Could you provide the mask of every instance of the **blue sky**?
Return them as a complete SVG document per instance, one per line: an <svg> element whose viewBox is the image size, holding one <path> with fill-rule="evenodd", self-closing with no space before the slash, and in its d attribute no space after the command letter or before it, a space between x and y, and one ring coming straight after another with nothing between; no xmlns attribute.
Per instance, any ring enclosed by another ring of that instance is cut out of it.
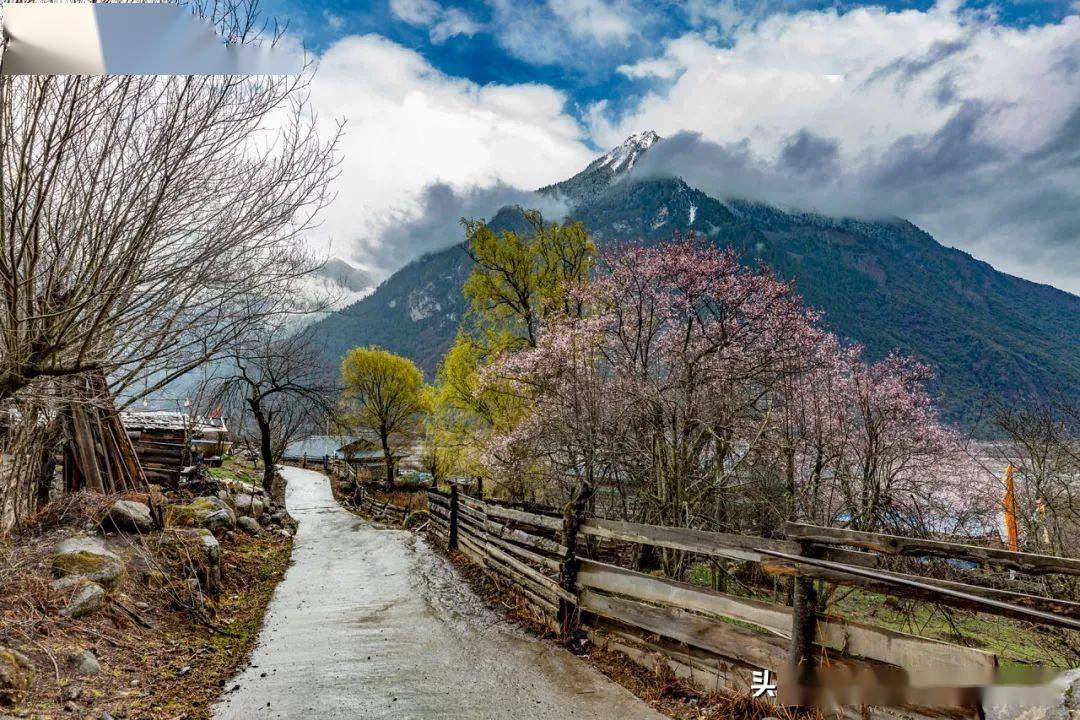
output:
<svg viewBox="0 0 1080 720"><path fill-rule="evenodd" d="M386 228L405 219L423 218L433 187L446 185L468 205L478 192L496 198L500 188L521 192L569 176L593 156L634 132L653 128L666 138L681 132L696 134L729 174L701 173L703 189L719 196L761 191L763 199L837 214L898 214L917 222L946 244L960 247L1006 271L1080 292L1080 53L1080 1L1046 0L1001 4L957 1L868 3L604 0L382 0L371 2L267 0L266 13L288 21L291 33L322 59L313 98L320 115L346 120L341 207L331 209L324 232L336 253L383 275L430 247L389 248L381 239ZM816 156L802 159L823 172L810 182L782 164L794 148L815 148Z"/></svg>
<svg viewBox="0 0 1080 720"><path fill-rule="evenodd" d="M581 51L542 62L524 58L500 39L498 14L489 0L465 0L441 5L456 8L477 25L473 30L448 37L432 36L431 25L405 19L391 8L391 0L375 0L371 2L272 0L266 6L268 13L288 21L293 30L315 54L321 52L343 36L375 33L422 53L434 67L448 75L466 77L480 84L540 83L564 90L572 100L567 110L579 116L596 101L607 99L615 113L630 105L655 83L648 80L632 80L616 71L618 67L657 53L666 41L694 31L711 36L720 47L731 42L723 23L694 10L693 3L664 1L630 4L635 34L624 41L596 44L581 43ZM862 5L898 10L931 8L934 3L926 0L877 3L841 3L812 0L787 0L779 2L701 3L730 9L751 19L761 19L773 14L831 10L845 12ZM994 13L1003 25L1021 27L1056 22L1075 10L1065 0L1024 0L1002 4L986 0L965 4L968 9ZM550 23L560 32L555 14L545 11L541 0L512 3L532 9L538 24Z"/></svg>

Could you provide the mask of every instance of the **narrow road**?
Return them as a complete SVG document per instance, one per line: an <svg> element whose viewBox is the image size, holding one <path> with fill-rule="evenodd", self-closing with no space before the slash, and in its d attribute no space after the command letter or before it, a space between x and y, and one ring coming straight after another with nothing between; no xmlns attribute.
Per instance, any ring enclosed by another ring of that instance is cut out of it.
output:
<svg viewBox="0 0 1080 720"><path fill-rule="evenodd" d="M566 651L530 638L483 607L481 601L458 579L451 564L408 531L378 528L336 505L324 474L286 467L287 506L299 523L291 566L276 592L250 666L226 687L240 686L223 697L215 708L215 719L283 718L373 720L532 719L663 720L661 715Z"/></svg>

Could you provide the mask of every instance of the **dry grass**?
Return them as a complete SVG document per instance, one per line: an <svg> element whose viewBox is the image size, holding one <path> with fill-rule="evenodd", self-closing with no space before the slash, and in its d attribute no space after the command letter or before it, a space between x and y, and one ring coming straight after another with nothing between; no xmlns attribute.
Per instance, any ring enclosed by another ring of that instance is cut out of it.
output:
<svg viewBox="0 0 1080 720"><path fill-rule="evenodd" d="M181 580L192 575L197 553L191 548L161 541L160 534L107 536L105 543L125 561L126 574L100 611L74 621L58 614L67 598L51 588L51 549L62 539L91 528L111 499L76 495L49 506L0 546L0 644L15 648L30 658L37 672L29 696L15 714L44 718L100 716L104 710L116 718L193 719L210 717L209 707L252 648L274 587L286 571L292 541L269 533L256 538L237 532L232 541L221 539L222 591L201 608ZM103 670L98 676L78 676L75 660L85 650L93 651ZM164 584L147 585L147 572L163 572Z"/></svg>

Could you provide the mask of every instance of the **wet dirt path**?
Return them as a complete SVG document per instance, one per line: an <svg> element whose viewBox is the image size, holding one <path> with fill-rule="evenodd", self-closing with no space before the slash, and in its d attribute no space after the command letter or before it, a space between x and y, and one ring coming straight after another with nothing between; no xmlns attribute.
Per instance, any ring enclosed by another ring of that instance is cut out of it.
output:
<svg viewBox="0 0 1080 720"><path fill-rule="evenodd" d="M250 666L226 686L240 688L226 693L215 707L215 719L261 718L438 720L567 719L664 720L662 716L568 652L530 638L483 607L481 601L457 578L452 565L409 532L378 527L340 508L333 499L325 475L286 467L288 509L299 522L290 570L276 592Z"/></svg>

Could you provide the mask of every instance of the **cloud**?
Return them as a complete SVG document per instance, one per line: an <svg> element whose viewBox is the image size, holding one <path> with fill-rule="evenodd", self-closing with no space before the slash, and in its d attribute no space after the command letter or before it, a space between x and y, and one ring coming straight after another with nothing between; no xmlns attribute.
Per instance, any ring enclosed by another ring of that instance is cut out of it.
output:
<svg viewBox="0 0 1080 720"><path fill-rule="evenodd" d="M630 19L631 15L602 0L548 0L548 4L554 14L563 21L574 35L593 39L602 43L613 41L623 41L635 33L634 27Z"/></svg>
<svg viewBox="0 0 1080 720"><path fill-rule="evenodd" d="M472 37L484 27L459 7L445 7L434 0L390 0L390 9L395 16L412 25L429 28L429 36L432 43L439 44L454 36Z"/></svg>
<svg viewBox="0 0 1080 720"><path fill-rule="evenodd" d="M691 133L662 152L654 148L654 165L666 157L667 170L677 172L676 157L691 169L677 174L697 176L703 191L737 193L829 212L899 214L921 225L944 243L962 248L1006 271L1080 292L1080 16L1072 15L1053 23L1018 28L1002 25L992 16L940 3L926 11L890 11L876 7L798 12L738 23L723 43L712 42L705 32L690 32L669 41L662 52L619 69L624 75L654 84L632 108L618 108L616 117L605 103L591 108L584 116L598 145L612 145L633 132L653 128L663 136ZM713 166L702 166L701 152Z"/></svg>
<svg viewBox="0 0 1080 720"><path fill-rule="evenodd" d="M514 58L533 65L572 69L574 78L586 77L590 82L603 83L609 77L611 67L632 61L657 48L656 40L671 23L662 5L638 0L488 0L492 16L487 27L500 47Z"/></svg>
<svg viewBox="0 0 1080 720"><path fill-rule="evenodd" d="M561 219L567 212L566 205L552 197L518 189L502 183L486 186L455 187L445 183L433 183L422 190L414 207L395 216L379 235L359 239L355 251L376 268L393 268L400 265L402 257L417 257L423 254L448 247L464 239L460 219L490 219L503 207L519 205L523 207L540 210L546 218Z"/></svg>
<svg viewBox="0 0 1080 720"><path fill-rule="evenodd" d="M428 187L433 184L463 195L462 207L482 211L484 193L508 194L507 188L534 189L571 175L589 162L594 154L583 144L581 127L565 110L566 96L550 87L535 84L483 85L441 73L418 53L376 35L344 37L322 54L310 98L322 122L329 126L338 118L345 120L345 135L339 149L341 162L336 201L328 208L312 244L357 263L382 278L418 253L461 240L460 230L452 227L459 216L450 217L452 233L439 240L429 233L410 242L396 230L425 215L440 196Z"/></svg>

